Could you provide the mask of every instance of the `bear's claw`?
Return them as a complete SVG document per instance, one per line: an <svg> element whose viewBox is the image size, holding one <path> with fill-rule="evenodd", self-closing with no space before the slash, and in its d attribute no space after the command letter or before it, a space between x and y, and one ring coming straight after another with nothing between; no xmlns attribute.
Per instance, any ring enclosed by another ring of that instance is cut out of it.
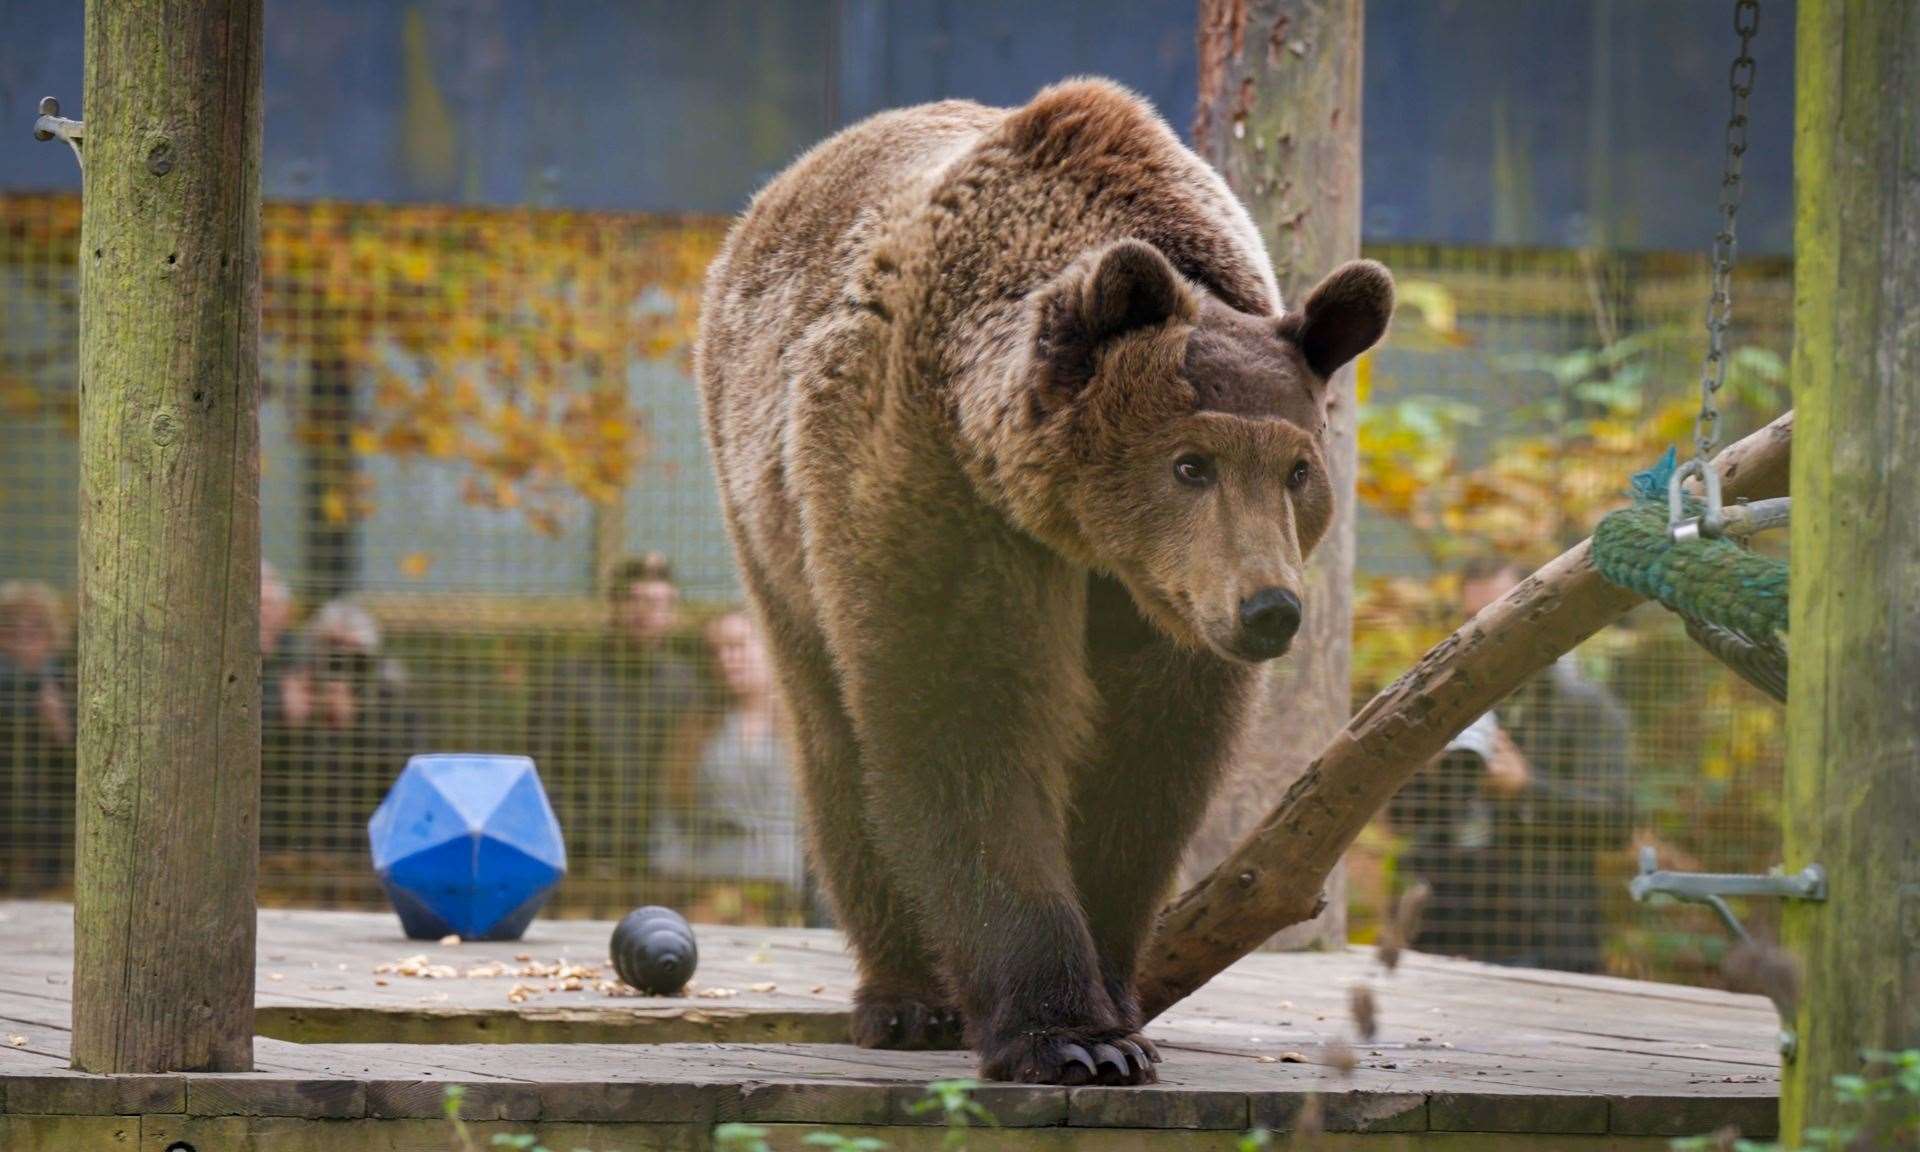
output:
<svg viewBox="0 0 1920 1152"><path fill-rule="evenodd" d="M1068 1034L1027 1034L983 1056L982 1071L987 1078L1035 1083L1050 1083L1074 1086L1090 1084L1111 1085L1138 1085L1157 1081L1148 1053L1130 1038L1103 1033L1075 1038Z"/></svg>
<svg viewBox="0 0 1920 1152"><path fill-rule="evenodd" d="M850 1027L851 1039L860 1047L902 1050L953 1049L964 1047L962 1023L958 1014L945 1006L930 1005L919 998L863 998L853 1011Z"/></svg>
<svg viewBox="0 0 1920 1152"><path fill-rule="evenodd" d="M1097 1066L1097 1077L1100 1082L1106 1084L1117 1084L1126 1082L1131 1073L1129 1058L1120 1048L1113 1044L1099 1044L1094 1046L1093 1052Z"/></svg>
<svg viewBox="0 0 1920 1152"><path fill-rule="evenodd" d="M1060 1079L1062 1083L1073 1085L1090 1083L1097 1077L1098 1071L1093 1056L1081 1045L1069 1042L1060 1045L1059 1056L1061 1062Z"/></svg>

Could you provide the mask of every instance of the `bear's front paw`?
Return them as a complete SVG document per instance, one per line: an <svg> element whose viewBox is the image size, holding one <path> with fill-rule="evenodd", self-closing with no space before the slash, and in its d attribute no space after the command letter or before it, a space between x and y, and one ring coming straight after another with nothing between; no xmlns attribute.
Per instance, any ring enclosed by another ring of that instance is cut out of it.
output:
<svg viewBox="0 0 1920 1152"><path fill-rule="evenodd" d="M981 1073L989 1079L1068 1085L1140 1085L1157 1081L1153 1064L1159 1055L1139 1037L1108 1029L1080 1031L1070 1030L1023 1033L1003 1041L991 1042L982 1050Z"/></svg>
<svg viewBox="0 0 1920 1152"><path fill-rule="evenodd" d="M921 1050L959 1049L964 1047L962 1020L957 1012L943 1004L929 1003L927 998L906 995L870 994L863 992L857 996L850 1023L851 1038L856 1045L867 1048Z"/></svg>

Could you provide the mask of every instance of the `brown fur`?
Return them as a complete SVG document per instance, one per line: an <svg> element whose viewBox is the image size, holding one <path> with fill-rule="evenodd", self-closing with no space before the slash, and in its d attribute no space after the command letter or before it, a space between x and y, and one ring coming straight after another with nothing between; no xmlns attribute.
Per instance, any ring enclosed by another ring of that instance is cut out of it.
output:
<svg viewBox="0 0 1920 1152"><path fill-rule="evenodd" d="M1258 689L1245 606L1256 591L1300 588L1301 566L1332 515L1323 454L1325 376L1378 337L1391 307L1391 283L1378 265L1347 265L1300 312L1284 313L1257 231L1224 186L1139 99L1106 82L1060 84L1012 112L954 101L880 115L810 151L758 196L710 271L698 360L709 437L743 578L765 625L796 730L813 852L862 965L853 1036L863 1045L918 1046L951 1042L957 1017L989 1077L1133 1083L1153 1078L1139 1041L1133 972L1159 902Z"/></svg>

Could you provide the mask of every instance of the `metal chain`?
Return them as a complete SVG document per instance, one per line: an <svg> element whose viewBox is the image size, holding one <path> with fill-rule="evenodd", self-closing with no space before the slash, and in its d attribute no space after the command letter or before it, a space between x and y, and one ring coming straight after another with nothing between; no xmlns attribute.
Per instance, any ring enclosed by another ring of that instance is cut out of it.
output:
<svg viewBox="0 0 1920 1152"><path fill-rule="evenodd" d="M1736 250L1736 219L1742 195L1742 161L1748 145L1748 101L1753 86L1755 62L1749 51L1759 22L1759 0L1735 0L1734 23L1741 47L1730 68L1731 113L1725 129L1725 159L1720 194L1721 227L1712 244L1711 288L1706 315L1708 347L1701 379L1701 407L1696 421L1694 441L1696 459L1703 468L1720 436L1717 394L1724 383L1726 371L1726 335L1731 319L1730 277Z"/></svg>

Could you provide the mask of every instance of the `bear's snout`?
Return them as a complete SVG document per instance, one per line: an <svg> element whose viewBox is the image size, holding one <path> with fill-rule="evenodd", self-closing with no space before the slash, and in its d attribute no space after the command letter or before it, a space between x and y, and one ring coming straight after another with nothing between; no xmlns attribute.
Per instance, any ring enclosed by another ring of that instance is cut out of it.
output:
<svg viewBox="0 0 1920 1152"><path fill-rule="evenodd" d="M1277 587L1268 587L1256 591L1241 602L1239 609L1239 630L1236 647L1244 658L1256 661L1272 659L1285 653L1302 620L1302 605L1297 595L1288 589Z"/></svg>

